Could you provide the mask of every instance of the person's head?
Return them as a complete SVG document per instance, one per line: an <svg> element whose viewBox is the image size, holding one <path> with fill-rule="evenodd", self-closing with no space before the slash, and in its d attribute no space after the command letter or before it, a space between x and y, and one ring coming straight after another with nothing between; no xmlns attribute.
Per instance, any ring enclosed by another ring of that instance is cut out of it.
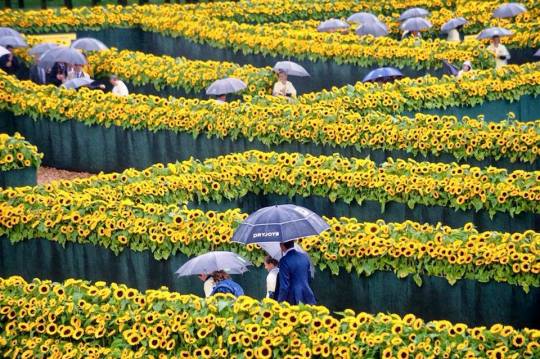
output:
<svg viewBox="0 0 540 359"><path fill-rule="evenodd" d="M83 68L83 65L77 64L76 63L73 67L74 71L79 72L81 72Z"/></svg>
<svg viewBox="0 0 540 359"><path fill-rule="evenodd" d="M463 25L460 25L456 27L457 32L458 31L462 31L463 27Z"/></svg>
<svg viewBox="0 0 540 359"><path fill-rule="evenodd" d="M462 66L462 70L466 72L471 70L472 69L472 65L471 61L468 61L468 60L464 62Z"/></svg>
<svg viewBox="0 0 540 359"><path fill-rule="evenodd" d="M219 101L226 102L226 94L221 94L223 95L218 95L217 98Z"/></svg>
<svg viewBox="0 0 540 359"><path fill-rule="evenodd" d="M116 85L119 81L119 80L118 76L114 75L112 75L109 80L110 80L111 85L116 86Z"/></svg>
<svg viewBox="0 0 540 359"><path fill-rule="evenodd" d="M219 270L212 273L211 275L215 283L228 279L230 279L230 275L224 271L223 270Z"/></svg>
<svg viewBox="0 0 540 359"><path fill-rule="evenodd" d="M278 261L270 256L266 256L264 260L264 266L267 271L269 271L277 267L278 265Z"/></svg>
<svg viewBox="0 0 540 359"><path fill-rule="evenodd" d="M279 70L278 73L278 80L284 83L287 81L288 77L286 72L282 70Z"/></svg>
<svg viewBox="0 0 540 359"><path fill-rule="evenodd" d="M280 249L281 247L282 252L284 252L294 247L294 241L287 241L289 242L284 242L280 243Z"/></svg>
<svg viewBox="0 0 540 359"><path fill-rule="evenodd" d="M500 37L498 36L493 36L491 40L494 45L496 46L500 44Z"/></svg>
<svg viewBox="0 0 540 359"><path fill-rule="evenodd" d="M411 31L411 36L414 37L419 37L420 33L419 31Z"/></svg>
<svg viewBox="0 0 540 359"><path fill-rule="evenodd" d="M205 282L209 277L209 275L204 273L202 273L198 275L198 277L201 281Z"/></svg>
<svg viewBox="0 0 540 359"><path fill-rule="evenodd" d="M14 51L14 47L10 45L8 45L5 47L9 52L13 53Z"/></svg>

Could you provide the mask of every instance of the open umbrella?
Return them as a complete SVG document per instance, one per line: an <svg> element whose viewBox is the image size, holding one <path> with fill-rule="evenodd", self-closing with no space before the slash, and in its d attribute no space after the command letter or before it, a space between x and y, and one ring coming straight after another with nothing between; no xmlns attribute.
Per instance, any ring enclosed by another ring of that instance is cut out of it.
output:
<svg viewBox="0 0 540 359"><path fill-rule="evenodd" d="M81 38L74 41L71 45L72 49L73 48L89 51L99 51L108 49L108 47L102 42L96 39L89 37L84 37L86 38Z"/></svg>
<svg viewBox="0 0 540 359"><path fill-rule="evenodd" d="M232 241L247 244L252 243L275 242L285 242L311 236L317 235L329 228L329 226L320 216L308 209L299 206L288 204L283 205L278 205L262 208L251 214L246 220L242 222L234 233Z"/></svg>
<svg viewBox="0 0 540 359"><path fill-rule="evenodd" d="M519 3L507 3L499 6L493 13L493 17L498 18L507 18L514 17L518 15L527 11L526 7L523 5Z"/></svg>
<svg viewBox="0 0 540 359"><path fill-rule="evenodd" d="M458 75L459 71L457 68L446 60L442 60L444 73L449 75L456 76Z"/></svg>
<svg viewBox="0 0 540 359"><path fill-rule="evenodd" d="M411 31L409 32L416 31L420 31L428 29L432 27L432 23L427 20L423 18L419 17L414 17L406 20L400 26L402 30Z"/></svg>
<svg viewBox="0 0 540 359"><path fill-rule="evenodd" d="M374 14L366 12L360 12L353 14L347 18L347 21L350 22L361 24L365 24L370 22L379 21L377 17Z"/></svg>
<svg viewBox="0 0 540 359"><path fill-rule="evenodd" d="M269 256L279 261L283 255L281 248L278 242L266 242L264 243L259 243L262 249L267 252ZM309 259L309 254L297 243L294 244L294 249L299 252L305 254ZM310 257L310 266L311 276L314 277L315 272L315 268Z"/></svg>
<svg viewBox="0 0 540 359"><path fill-rule="evenodd" d="M493 27L482 30L482 31L477 37L477 39L488 39L492 38L496 36L502 37L503 36L509 36L513 34L512 32L506 29L499 27Z"/></svg>
<svg viewBox="0 0 540 359"><path fill-rule="evenodd" d="M413 8L411 8L405 11L400 15L399 20L400 21L404 21L411 18L418 17L425 17L429 15L429 11L423 8L417 7Z"/></svg>
<svg viewBox="0 0 540 359"><path fill-rule="evenodd" d="M5 48L1 46L0 47L0 57L2 57L2 56L10 54L11 52Z"/></svg>
<svg viewBox="0 0 540 359"><path fill-rule="evenodd" d="M186 276L204 274L210 274L216 271L222 270L230 274L241 274L247 271L247 266L251 266L251 263L235 253L227 251L216 251L203 254L191 259L182 265L175 273L179 276Z"/></svg>
<svg viewBox="0 0 540 359"><path fill-rule="evenodd" d="M18 36L3 36L1 37L0 38L0 46L4 46L5 47L10 46L15 48L20 47L27 47L28 45L23 38L22 38Z"/></svg>
<svg viewBox="0 0 540 359"><path fill-rule="evenodd" d="M91 84L94 80L92 79L86 78L82 77L84 78L75 78L71 80L65 82L62 86L68 89L76 89L82 86L86 86Z"/></svg>
<svg viewBox="0 0 540 359"><path fill-rule="evenodd" d="M305 77L307 77L311 75L300 65L294 62L290 61L279 61L281 62L277 62L272 69L276 72L282 71L286 73L290 76Z"/></svg>
<svg viewBox="0 0 540 359"><path fill-rule="evenodd" d="M41 43L32 47L28 52L31 55L41 55L49 50L53 49L58 47L59 45L55 43Z"/></svg>
<svg viewBox="0 0 540 359"><path fill-rule="evenodd" d="M347 29L351 26L348 23L338 19L330 19L325 21L321 22L317 28L317 31L322 32L330 32L343 29Z"/></svg>
<svg viewBox="0 0 540 359"><path fill-rule="evenodd" d="M59 46L56 48L54 48L47 51L40 57L39 61L39 65L45 68L49 68L53 66L57 62L61 62L76 65L83 65L87 63L86 59L82 53L75 49L63 46Z"/></svg>
<svg viewBox="0 0 540 359"><path fill-rule="evenodd" d="M22 35L17 31L11 28L7 27L0 27L0 37L7 36L14 36L21 37L22 39Z"/></svg>
<svg viewBox="0 0 540 359"><path fill-rule="evenodd" d="M355 30L355 33L360 36L369 35L376 37L387 36L388 32L386 25L381 22L377 20L378 21L368 22L363 24Z"/></svg>
<svg viewBox="0 0 540 359"><path fill-rule="evenodd" d="M383 67L374 70L370 72L363 78L362 82L372 82L384 80L389 80L398 78L403 77L403 74L398 70L394 68L390 67Z"/></svg>
<svg viewBox="0 0 540 359"><path fill-rule="evenodd" d="M245 89L247 87L244 82L235 78L230 77L214 81L206 90L206 95L217 95L217 96L231 93L235 93Z"/></svg>
<svg viewBox="0 0 540 359"><path fill-rule="evenodd" d="M459 18L455 18L451 19L441 26L441 31L445 33L447 33L451 30L464 25L468 22L467 21L466 19L462 17L457 17Z"/></svg>
<svg viewBox="0 0 540 359"><path fill-rule="evenodd" d="M538 57L540 57L540 49L538 50L537 50L533 56Z"/></svg>

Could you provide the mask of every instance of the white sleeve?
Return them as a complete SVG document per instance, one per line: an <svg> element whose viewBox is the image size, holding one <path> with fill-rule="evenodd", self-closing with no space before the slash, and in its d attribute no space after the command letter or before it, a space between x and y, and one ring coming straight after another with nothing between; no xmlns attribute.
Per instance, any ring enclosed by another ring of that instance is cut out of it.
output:
<svg viewBox="0 0 540 359"><path fill-rule="evenodd" d="M508 60L511 58L511 57L509 52L506 47L507 46L501 45L500 44L501 56L505 56L507 61Z"/></svg>
<svg viewBox="0 0 540 359"><path fill-rule="evenodd" d="M296 90L291 82L288 82L288 91L291 95L291 97L296 97L297 95L297 94Z"/></svg>
<svg viewBox="0 0 540 359"><path fill-rule="evenodd" d="M276 285L277 281L277 273L273 271L268 273L266 280L266 284L267 290L266 297L268 297L270 296L270 292L275 292Z"/></svg>
<svg viewBox="0 0 540 359"><path fill-rule="evenodd" d="M279 82L276 82L274 85L272 93L275 96L279 95L278 94L278 90Z"/></svg>

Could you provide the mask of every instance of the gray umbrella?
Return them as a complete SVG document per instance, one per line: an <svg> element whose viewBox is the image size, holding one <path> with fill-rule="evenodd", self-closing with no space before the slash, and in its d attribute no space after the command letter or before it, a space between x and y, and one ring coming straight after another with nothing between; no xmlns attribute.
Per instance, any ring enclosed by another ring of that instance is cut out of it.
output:
<svg viewBox="0 0 540 359"><path fill-rule="evenodd" d="M377 17L374 14L366 12L359 12L350 16L347 20L349 22L357 23L361 24L365 24L370 22L379 21Z"/></svg>
<svg viewBox="0 0 540 359"><path fill-rule="evenodd" d="M45 68L49 68L53 66L57 62L61 62L76 65L83 65L87 63L86 59L82 53L75 49L62 46L60 46L47 51L40 57L39 62L40 66Z"/></svg>
<svg viewBox="0 0 540 359"><path fill-rule="evenodd" d="M95 80L87 78L82 77L84 78L75 78L71 80L65 82L62 86L68 89L76 89L82 86L86 86L90 84Z"/></svg>
<svg viewBox="0 0 540 359"><path fill-rule="evenodd" d="M513 34L511 31L500 27L492 27L482 30L482 31L477 37L477 39L488 39L492 38L496 36L502 37L503 36L509 36Z"/></svg>
<svg viewBox="0 0 540 359"><path fill-rule="evenodd" d="M14 36L13 35L9 36L4 36L0 37L0 46L4 46L5 47L10 46L15 48L20 47L28 47L28 46L24 39L18 36Z"/></svg>
<svg viewBox="0 0 540 359"><path fill-rule="evenodd" d="M108 49L108 47L102 42L96 39L88 37L84 37L86 38L81 38L74 41L71 45L72 49L73 48L89 51L99 51Z"/></svg>
<svg viewBox="0 0 540 359"><path fill-rule="evenodd" d="M451 30L464 25L468 22L467 21L466 19L462 17L457 17L459 18L454 18L448 21L444 24L441 27L441 31L445 33L447 33Z"/></svg>
<svg viewBox="0 0 540 359"><path fill-rule="evenodd" d="M54 43L41 43L32 47L28 52L31 55L41 55L48 51L49 50L59 47L59 45Z"/></svg>
<svg viewBox="0 0 540 359"><path fill-rule="evenodd" d="M290 61L280 61L275 64L273 68L274 71L277 72L284 71L288 76L307 77L311 75L300 65L294 62Z"/></svg>
<svg viewBox="0 0 540 359"><path fill-rule="evenodd" d="M248 86L244 82L235 78L230 77L214 81L206 90L206 95L223 95L231 93L235 93L243 90Z"/></svg>
<svg viewBox="0 0 540 359"><path fill-rule="evenodd" d="M507 18L514 17L518 15L527 11L526 7L523 5L519 3L506 3L508 4L503 4L498 7L493 13L493 17L498 18Z"/></svg>
<svg viewBox="0 0 540 359"><path fill-rule="evenodd" d="M540 49L538 50L537 50L533 56L538 57L540 57Z"/></svg>
<svg viewBox="0 0 540 359"><path fill-rule="evenodd" d="M414 17L408 19L404 22L400 26L402 30L411 31L420 31L428 29L432 27L432 24L427 20L423 18L419 17Z"/></svg>
<svg viewBox="0 0 540 359"><path fill-rule="evenodd" d="M0 57L6 55L10 54L11 52L5 48L1 46L0 47Z"/></svg>
<svg viewBox="0 0 540 359"><path fill-rule="evenodd" d="M389 33L388 32L386 25L379 21L375 21L373 22L369 22L365 23L359 27L355 30L355 33L360 36L367 35L371 35L375 37L385 36Z"/></svg>
<svg viewBox="0 0 540 359"><path fill-rule="evenodd" d="M400 15L399 20L400 21L404 21L411 18L420 17L425 17L429 15L429 11L423 8L417 7L413 8L411 8L405 11Z"/></svg>
<svg viewBox="0 0 540 359"><path fill-rule="evenodd" d="M347 29L351 26L349 24L341 20L337 19L330 19L325 21L324 21L317 27L317 31L322 32L329 32L337 30L346 29Z"/></svg>
<svg viewBox="0 0 540 359"><path fill-rule="evenodd" d="M0 37L7 36L14 36L21 37L22 39L22 35L17 31L11 28L7 27L0 27Z"/></svg>
<svg viewBox="0 0 540 359"><path fill-rule="evenodd" d="M175 273L179 276L186 276L204 274L210 274L213 272L222 270L230 274L241 274L247 271L247 266L251 266L251 263L235 253L226 251L215 251L213 252L209 252L191 259L182 265Z"/></svg>

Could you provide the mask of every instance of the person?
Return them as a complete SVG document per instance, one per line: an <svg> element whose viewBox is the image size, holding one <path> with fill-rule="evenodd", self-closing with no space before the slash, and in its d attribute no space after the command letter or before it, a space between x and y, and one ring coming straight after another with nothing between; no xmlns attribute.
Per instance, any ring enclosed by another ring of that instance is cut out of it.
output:
<svg viewBox="0 0 540 359"><path fill-rule="evenodd" d="M200 280L204 282L203 289L204 289L205 297L210 297L215 286L214 278L210 275L205 274L201 274L198 276Z"/></svg>
<svg viewBox="0 0 540 359"><path fill-rule="evenodd" d="M225 104L227 102L226 98L226 94L220 94L222 95L218 95L215 101L217 102L215 103L222 105L220 104Z"/></svg>
<svg viewBox="0 0 540 359"><path fill-rule="evenodd" d="M129 92L126 85L115 75L114 75L110 77L110 82L113 87L111 92L116 95L119 96L125 96L129 95Z"/></svg>
<svg viewBox="0 0 540 359"><path fill-rule="evenodd" d="M227 293L232 294L236 297L244 295L244 291L240 285L232 280L230 276L225 271L221 270L220 271L216 271L212 273L212 277L215 283L215 285L210 295L214 295L217 293Z"/></svg>
<svg viewBox="0 0 540 359"><path fill-rule="evenodd" d="M288 77L286 72L282 70L278 70L278 81L274 85L272 94L275 96L282 96L290 98L296 98L297 94L296 90L290 81L288 81Z"/></svg>
<svg viewBox="0 0 540 359"><path fill-rule="evenodd" d="M47 76L47 83L53 84L56 86L60 86L66 81L67 73L67 64L65 63L59 62L55 62Z"/></svg>
<svg viewBox="0 0 540 359"><path fill-rule="evenodd" d="M29 79L33 82L39 84L45 84L47 81L47 74L45 68L39 65L39 54L35 55L34 56L34 62L30 68L29 71Z"/></svg>
<svg viewBox="0 0 540 359"><path fill-rule="evenodd" d="M266 298L275 298L276 289L276 285L279 271L278 265L278 261L270 256L266 256L264 260L264 266L268 273L266 280Z"/></svg>
<svg viewBox="0 0 540 359"><path fill-rule="evenodd" d="M487 48L493 55L495 57L496 69L500 68L507 65L508 61L511 57L507 49L504 45L500 43L500 36L495 36L491 38L491 43Z"/></svg>
<svg viewBox="0 0 540 359"><path fill-rule="evenodd" d="M462 29L462 26L459 26L459 27L452 29L448 32L447 39L448 42L461 42L460 30Z"/></svg>
<svg viewBox="0 0 540 359"><path fill-rule="evenodd" d="M6 48L9 52L9 54L6 54L0 57L0 68L8 74L13 75L17 74L19 70L20 66L20 62L17 56L15 56L13 47L7 44Z"/></svg>
<svg viewBox="0 0 540 359"><path fill-rule="evenodd" d="M463 75L463 74L472 70L472 63L469 61L465 61L462 66L462 69L458 72L457 77L457 78L461 78Z"/></svg>
<svg viewBox="0 0 540 359"><path fill-rule="evenodd" d="M280 244L283 255L279 263L279 287L277 299L280 302L285 301L291 304L297 304L301 303L308 304L315 304L316 300L312 290L309 285L311 275L309 258L304 254L299 252L294 249L294 240Z"/></svg>
<svg viewBox="0 0 540 359"><path fill-rule="evenodd" d="M90 79L90 77L88 73L84 72L83 67L83 65L74 65L70 71L68 71L67 76L67 81L77 78L85 78Z"/></svg>

